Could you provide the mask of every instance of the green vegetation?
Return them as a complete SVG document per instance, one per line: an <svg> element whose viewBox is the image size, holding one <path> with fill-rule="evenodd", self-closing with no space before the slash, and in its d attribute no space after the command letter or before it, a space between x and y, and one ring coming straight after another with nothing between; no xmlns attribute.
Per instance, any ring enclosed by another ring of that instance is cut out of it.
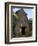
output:
<svg viewBox="0 0 38 46"><path fill-rule="evenodd" d="M16 21L18 18L18 16L14 13L12 14L13 18L13 33L15 36L15 33Z"/></svg>
<svg viewBox="0 0 38 46"><path fill-rule="evenodd" d="M29 19L28 21L30 29L31 31L32 29L32 19Z"/></svg>

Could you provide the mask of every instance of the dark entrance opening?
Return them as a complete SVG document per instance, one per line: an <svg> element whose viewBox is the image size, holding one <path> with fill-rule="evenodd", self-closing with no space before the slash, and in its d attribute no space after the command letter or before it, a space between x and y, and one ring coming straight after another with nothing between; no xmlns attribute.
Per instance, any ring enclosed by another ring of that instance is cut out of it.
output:
<svg viewBox="0 0 38 46"><path fill-rule="evenodd" d="M22 35L25 35L25 32L26 26L23 26L21 27L22 31Z"/></svg>

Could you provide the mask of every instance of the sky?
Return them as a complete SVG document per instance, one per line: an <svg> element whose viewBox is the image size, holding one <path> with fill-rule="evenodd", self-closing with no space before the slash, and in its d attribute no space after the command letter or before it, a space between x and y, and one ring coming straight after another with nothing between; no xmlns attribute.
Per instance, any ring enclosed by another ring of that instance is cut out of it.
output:
<svg viewBox="0 0 38 46"><path fill-rule="evenodd" d="M24 8L23 9L27 14L28 19L32 18L32 9ZM18 10L22 9L20 8L13 8L12 11L15 12Z"/></svg>

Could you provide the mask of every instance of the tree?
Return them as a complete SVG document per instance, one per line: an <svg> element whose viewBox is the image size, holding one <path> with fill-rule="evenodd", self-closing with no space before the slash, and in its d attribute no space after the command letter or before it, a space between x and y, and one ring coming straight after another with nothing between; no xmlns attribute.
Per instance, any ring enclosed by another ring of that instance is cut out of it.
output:
<svg viewBox="0 0 38 46"><path fill-rule="evenodd" d="M14 37L16 34L15 33L16 21L18 18L18 16L14 13L12 14L13 18L13 31Z"/></svg>
<svg viewBox="0 0 38 46"><path fill-rule="evenodd" d="M29 24L30 30L32 30L32 19L30 19L28 20Z"/></svg>

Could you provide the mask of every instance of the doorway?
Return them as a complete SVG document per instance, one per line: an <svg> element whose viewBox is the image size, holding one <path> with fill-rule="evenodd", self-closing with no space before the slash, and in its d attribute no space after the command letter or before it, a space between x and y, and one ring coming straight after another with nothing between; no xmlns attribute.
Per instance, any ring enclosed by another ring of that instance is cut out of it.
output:
<svg viewBox="0 0 38 46"><path fill-rule="evenodd" d="M21 27L22 31L22 35L25 35L25 32L26 26L23 26Z"/></svg>

